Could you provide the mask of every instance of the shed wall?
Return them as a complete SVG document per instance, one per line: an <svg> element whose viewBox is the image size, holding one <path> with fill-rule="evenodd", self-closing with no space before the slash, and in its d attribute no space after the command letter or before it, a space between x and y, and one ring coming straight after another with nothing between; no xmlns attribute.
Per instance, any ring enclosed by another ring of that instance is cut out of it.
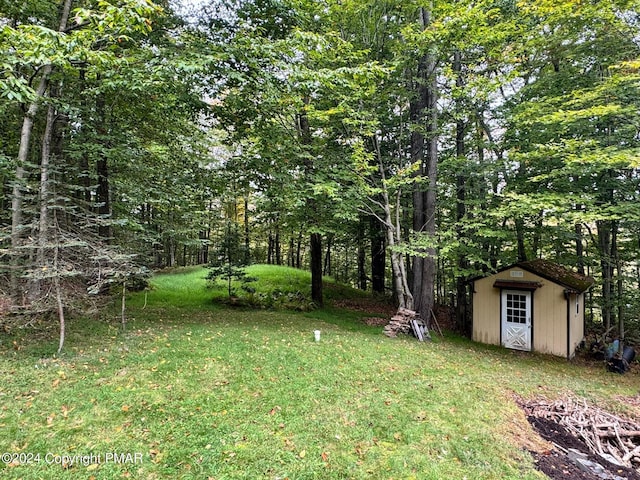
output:
<svg viewBox="0 0 640 480"><path fill-rule="evenodd" d="M584 338L584 322L585 294L577 294L571 295L570 310L570 357L573 357L575 350Z"/></svg>
<svg viewBox="0 0 640 480"><path fill-rule="evenodd" d="M495 275L474 281L473 306L473 324L472 339L478 342L487 344L500 345L500 290L493 287L496 277Z"/></svg>
<svg viewBox="0 0 640 480"><path fill-rule="evenodd" d="M474 282L473 309L473 341L489 344L500 345L500 330L501 326L500 303L500 289L492 287L497 280L539 282L541 287L532 292L532 350L539 352L567 357L567 304L563 287L532 273L517 267L509 269ZM582 316L577 314L575 319L575 301L573 305L574 310L571 316L571 335L570 347L572 352L583 337L583 327ZM513 277L511 272L523 272ZM583 302L583 294L578 301ZM584 306L580 305L580 312Z"/></svg>

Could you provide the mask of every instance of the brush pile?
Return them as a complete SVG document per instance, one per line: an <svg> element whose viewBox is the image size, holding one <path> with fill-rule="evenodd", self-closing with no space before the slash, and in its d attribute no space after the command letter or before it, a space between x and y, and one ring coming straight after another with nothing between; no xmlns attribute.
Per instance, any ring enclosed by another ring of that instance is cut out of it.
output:
<svg viewBox="0 0 640 480"><path fill-rule="evenodd" d="M564 427L569 433L583 442L592 453L612 464L633 469L640 473L640 424L620 417L593 406L589 406L585 400L566 398L550 402L545 401L529 402L522 405L525 412L529 417L550 420Z"/></svg>

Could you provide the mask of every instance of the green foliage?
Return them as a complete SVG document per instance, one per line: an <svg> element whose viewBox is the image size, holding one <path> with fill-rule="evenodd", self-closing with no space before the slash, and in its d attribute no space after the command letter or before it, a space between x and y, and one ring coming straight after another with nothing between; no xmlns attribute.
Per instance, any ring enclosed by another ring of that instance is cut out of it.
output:
<svg viewBox="0 0 640 480"><path fill-rule="evenodd" d="M533 1L493 0L444 2L349 0L249 0L205 2L190 25L176 16L166 1L79 2L64 32L58 32L60 2L0 0L0 229L0 252L7 252L14 181L24 166L24 232L33 232L39 218L38 184L44 115L49 105L55 106L58 144L52 168L56 194L50 208L61 213L64 233L78 243L109 226L109 242L137 255L140 262L157 267L203 263L227 249L212 274L225 280L228 297L235 291L257 305L311 305L300 290L243 291L240 281L246 260L265 261L275 241L287 246L290 264L296 256L294 243L314 232L332 239L334 251L344 253L345 278L355 277L354 250L368 251L367 232L360 231L363 212L381 217L381 194L385 189L399 222L397 251L415 255L435 246L439 256L439 296L447 302L457 281L513 262L521 256L555 258L571 264L585 264L599 277L613 259L598 235L614 232L622 281L618 304L637 304L637 267L640 95L637 1ZM414 158L412 134L438 137L438 235L411 232L412 193L425 186L419 178L422 160ZM431 131L426 124L427 112L411 112L422 83L437 77L439 125ZM24 113L33 101L38 107L26 165L16 163ZM246 259L234 259L224 237L227 220L239 225L245 220L241 241L236 227L234 242ZM98 197L99 165L108 172L110 211L97 213L107 200ZM434 70L417 79L420 62L427 54L436 59ZM43 98L35 97L40 76L51 67L51 78ZM308 261L303 243L296 261ZM247 212L232 211L244 200Z"/></svg>
<svg viewBox="0 0 640 480"><path fill-rule="evenodd" d="M224 235L220 241L218 248L212 254L213 258L210 264L209 271L207 279L214 282L219 278L224 280L227 284L227 289L229 298L236 293L232 287L234 280L241 283L241 288L246 291L251 292L251 288L248 284L255 281L256 279L247 275L245 268L249 263L250 258L249 253L241 241L241 237L238 225L230 220L227 220L224 231Z"/></svg>

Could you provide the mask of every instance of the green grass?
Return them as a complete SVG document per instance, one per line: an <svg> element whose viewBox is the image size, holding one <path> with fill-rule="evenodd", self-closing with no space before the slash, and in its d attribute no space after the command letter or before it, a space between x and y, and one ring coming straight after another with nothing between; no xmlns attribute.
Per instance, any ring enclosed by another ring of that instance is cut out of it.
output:
<svg viewBox="0 0 640 480"><path fill-rule="evenodd" d="M86 320L72 322L66 349L61 358L54 357L56 338L34 341L25 330L0 338L0 370L5 374L0 389L0 452L40 454L40 463L0 467L2 478L20 479L208 479L499 479L542 478L516 439L533 435L512 399L513 392L526 397L544 396L554 398L569 392L608 407L617 405L616 395L634 395L639 389L635 373L623 376L607 373L599 366L569 364L565 360L477 345L453 335L425 345L410 338L388 339L379 330L358 323L356 314L329 309L303 313L221 308L211 301L212 290L206 288L203 269L193 269L156 277L145 302L143 293L130 297L128 331L119 333L116 304L101 322ZM44 462L46 453L58 455L101 454L102 464L63 466ZM138 464L105 463L107 452L142 454ZM314 329L322 330L321 342L313 342ZM278 288L278 272L268 281Z"/></svg>
<svg viewBox="0 0 640 480"><path fill-rule="evenodd" d="M226 279L220 278L213 282L207 282L211 292L209 298L219 304L229 304L253 308L265 308L279 310L290 310L309 311L316 308L310 297L310 285L311 277L309 272L285 266L265 265L258 264L249 266L245 270L247 276L258 280L247 284L249 291L243 290L241 282L232 281L233 301L229 301L228 285ZM325 277L324 299L329 303L333 300L344 297L365 296L364 292L337 283L330 277ZM199 276L201 271L197 269L190 274ZM203 274L206 278L207 270L202 268Z"/></svg>

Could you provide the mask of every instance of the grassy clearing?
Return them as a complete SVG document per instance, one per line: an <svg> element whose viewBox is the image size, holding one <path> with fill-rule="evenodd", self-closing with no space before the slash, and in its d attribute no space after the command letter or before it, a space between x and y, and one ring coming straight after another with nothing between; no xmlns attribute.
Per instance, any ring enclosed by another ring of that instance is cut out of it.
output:
<svg viewBox="0 0 640 480"><path fill-rule="evenodd" d="M234 293L233 305L254 308L263 308L279 310L286 310L309 311L316 308L310 298L310 272L284 266L264 265L251 265L245 269L247 276L258 280L245 285L250 291L243 290L241 282L235 281L231 282ZM365 293L335 283L330 277L326 277L325 299L329 302L334 299L346 296L364 296ZM222 279L207 283L211 291L210 296L214 302L221 304L229 303L229 298L227 280ZM195 269L191 275L199 275Z"/></svg>
<svg viewBox="0 0 640 480"><path fill-rule="evenodd" d="M636 375L617 376L594 366L569 364L563 360L484 347L453 336L425 345L408 338L391 340L381 335L380 330L356 323L355 314L326 310L303 313L225 309L212 304L202 270L194 269L175 275L159 275L146 299L141 294L130 298L128 331L118 332L116 314L110 322L75 322L64 354L54 359L55 340L36 344L18 336L0 338L0 371L5 373L0 390L0 451L39 454L41 461L23 465L0 465L3 478L42 479L130 478L149 479L463 479L542 478L515 440L531 434L511 397L513 392L530 397L541 395L553 398L569 391L607 406L615 405L615 395L633 395L639 390ZM86 458L88 465L64 466L46 461L45 455L100 455L101 464ZM106 462L108 452L131 455L129 464ZM313 329L322 330L321 342L313 342Z"/></svg>

